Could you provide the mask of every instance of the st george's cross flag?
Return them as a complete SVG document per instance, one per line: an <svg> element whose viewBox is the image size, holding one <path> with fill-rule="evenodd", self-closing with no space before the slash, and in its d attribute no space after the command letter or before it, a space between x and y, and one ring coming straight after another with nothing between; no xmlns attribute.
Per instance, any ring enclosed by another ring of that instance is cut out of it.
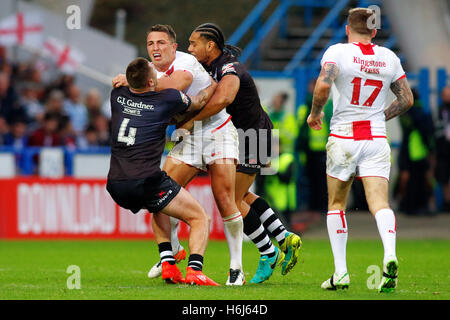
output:
<svg viewBox="0 0 450 320"><path fill-rule="evenodd" d="M27 13L19 12L18 13L7 17L0 21L0 45L8 46L17 45L23 45L33 47L39 47L42 45L43 37L43 25L41 19L41 17L38 13L32 12Z"/></svg>

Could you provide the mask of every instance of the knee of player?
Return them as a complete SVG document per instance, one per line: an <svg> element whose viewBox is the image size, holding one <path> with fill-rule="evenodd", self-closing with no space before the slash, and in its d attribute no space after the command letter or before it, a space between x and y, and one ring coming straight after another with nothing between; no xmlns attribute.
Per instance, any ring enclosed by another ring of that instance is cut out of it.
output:
<svg viewBox="0 0 450 320"><path fill-rule="evenodd" d="M209 215L207 214L203 208L200 208L198 214L196 216L200 224L205 224L209 225L211 223L211 219Z"/></svg>
<svg viewBox="0 0 450 320"><path fill-rule="evenodd" d="M222 207L227 207L234 204L235 203L234 190L231 188L223 188L221 191L217 192L216 192L214 196L217 203Z"/></svg>

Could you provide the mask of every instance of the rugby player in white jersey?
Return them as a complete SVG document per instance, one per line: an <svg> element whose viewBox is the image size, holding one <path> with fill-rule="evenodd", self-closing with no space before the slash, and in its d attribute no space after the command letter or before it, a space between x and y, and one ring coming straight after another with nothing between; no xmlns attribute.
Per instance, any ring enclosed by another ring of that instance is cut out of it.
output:
<svg viewBox="0 0 450 320"><path fill-rule="evenodd" d="M237 131L230 120L230 115L223 111L202 121L202 126L191 134L183 137L182 142L176 144L169 154L164 164L163 169L171 178L184 187L198 174L202 171L206 171L210 174L212 191L217 205L224 222L224 230L228 243L230 255L230 273L227 280L226 285L243 285L245 281L242 265L243 222L241 214L235 203L235 183L236 167L239 156ZM158 73L158 89L173 88L180 90L190 95L194 95L210 85L211 78L194 56L177 50L176 35L172 28L167 25L154 25L149 31L147 38L147 48L149 56ZM175 257L178 262L186 256L186 252L179 243L177 236L177 220L172 218L168 224L169 217L161 213L153 214L152 225L156 240L159 244L163 242L173 242L177 247L172 248ZM154 278L160 276L162 271L160 261L149 271L149 277ZM122 74L113 79L113 87L127 85L126 79ZM172 230L161 230L168 227ZM165 235L170 234L170 238Z"/></svg>
<svg viewBox="0 0 450 320"><path fill-rule="evenodd" d="M284 226L270 206L265 200L248 191L256 176L267 164L266 155L270 157L272 122L262 108L256 86L250 74L237 58L240 54L241 49L225 43L225 38L219 26L211 23L205 23L198 26L191 35L189 50L205 68L218 82L218 87L208 104L201 112L190 119L181 127L191 130L196 121L203 121L225 110L232 116L231 120L243 138L239 146L242 153L239 165L236 170L236 185L235 190L236 204L244 218L244 232L255 245L260 253L260 258L257 270L249 283L261 283L269 279L273 273L276 266L281 264L281 274L287 275L297 263L301 244L301 240L299 236L286 230ZM246 137L248 131L253 131L257 140L250 142ZM269 238L269 234L277 241L279 248L274 245ZM250 148L250 144L258 150ZM171 234L167 230L167 238Z"/></svg>
<svg viewBox="0 0 450 320"><path fill-rule="evenodd" d="M327 289L348 288L350 281L346 263L346 246L348 234L348 227L345 216L348 195L354 176L362 180L369 209L375 218L384 249L383 268L383 277L379 287L380 292L391 292L397 287L398 263L396 255L396 219L388 201L388 185L390 169L390 149L386 135L386 121L407 111L413 105L413 96L399 59L391 50L371 43L376 34L376 29L369 28L368 20L374 18L374 11L364 8L356 8L349 11L346 29L348 43L334 45L327 49L321 61L322 68L314 90L312 110L306 122L313 129L320 130L322 122L323 114L322 110L328 98L331 89L333 104L333 114L330 126L331 131L327 146L327 176L328 198L327 228L334 258L335 270L334 274L322 284L322 288ZM389 88L397 98L385 109Z"/></svg>

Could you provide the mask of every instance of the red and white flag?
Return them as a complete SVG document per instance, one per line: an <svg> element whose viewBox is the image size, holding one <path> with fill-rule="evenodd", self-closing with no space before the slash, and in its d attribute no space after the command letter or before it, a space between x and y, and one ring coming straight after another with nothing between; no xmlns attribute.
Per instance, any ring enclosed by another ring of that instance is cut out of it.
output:
<svg viewBox="0 0 450 320"><path fill-rule="evenodd" d="M43 38L43 26L41 18L39 14L34 12L28 13L18 12L17 14L9 16L0 21L0 45L10 46L15 45L24 45L32 47L37 47L41 46Z"/></svg>
<svg viewBox="0 0 450 320"><path fill-rule="evenodd" d="M57 66L61 71L66 73L73 74L78 68L84 60L84 56L82 52L68 44L58 39L50 37L45 40L43 48L44 53L54 61Z"/></svg>

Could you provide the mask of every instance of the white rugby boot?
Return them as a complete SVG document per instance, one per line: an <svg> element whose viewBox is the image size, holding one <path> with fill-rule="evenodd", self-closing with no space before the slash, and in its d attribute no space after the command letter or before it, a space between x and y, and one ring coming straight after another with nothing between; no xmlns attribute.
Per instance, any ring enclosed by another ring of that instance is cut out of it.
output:
<svg viewBox="0 0 450 320"><path fill-rule="evenodd" d="M321 288L328 290L347 289L348 289L350 283L350 279L347 271L345 274L339 275L335 273L331 276L331 278L327 280L322 283Z"/></svg>

